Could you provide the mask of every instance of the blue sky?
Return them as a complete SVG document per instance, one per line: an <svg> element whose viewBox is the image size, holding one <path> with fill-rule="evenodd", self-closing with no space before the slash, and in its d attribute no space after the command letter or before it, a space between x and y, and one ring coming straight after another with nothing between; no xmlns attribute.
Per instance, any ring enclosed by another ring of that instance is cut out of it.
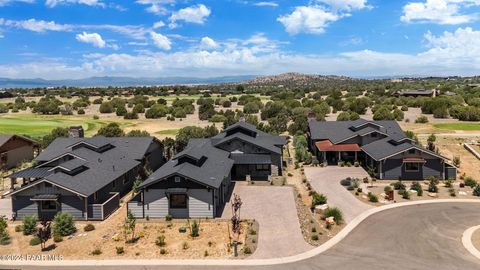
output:
<svg viewBox="0 0 480 270"><path fill-rule="evenodd" d="M161 77L166 76L186 76L209 77L233 75L265 75L286 72L297 72L359 76L412 75L477 75L480 69L480 0L420 0L402 1L358 0L264 0L146 0L120 1L98 0L0 0L0 77L60 79L99 76Z"/></svg>

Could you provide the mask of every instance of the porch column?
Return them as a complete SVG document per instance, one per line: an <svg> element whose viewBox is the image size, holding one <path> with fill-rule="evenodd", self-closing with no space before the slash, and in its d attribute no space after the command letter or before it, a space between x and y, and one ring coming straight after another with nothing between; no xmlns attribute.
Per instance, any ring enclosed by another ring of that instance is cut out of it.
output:
<svg viewBox="0 0 480 270"><path fill-rule="evenodd" d="M342 160L341 159L341 151L338 151L338 161Z"/></svg>
<svg viewBox="0 0 480 270"><path fill-rule="evenodd" d="M324 151L322 152L323 154L323 159L324 163L327 163L327 159L326 154L328 152Z"/></svg>
<svg viewBox="0 0 480 270"><path fill-rule="evenodd" d="M357 156L358 152L356 150L355 152L355 161L357 161Z"/></svg>
<svg viewBox="0 0 480 270"><path fill-rule="evenodd" d="M14 186L16 181L16 178L12 178L14 177L10 178L11 182L11 185L10 190L13 191L14 190Z"/></svg>

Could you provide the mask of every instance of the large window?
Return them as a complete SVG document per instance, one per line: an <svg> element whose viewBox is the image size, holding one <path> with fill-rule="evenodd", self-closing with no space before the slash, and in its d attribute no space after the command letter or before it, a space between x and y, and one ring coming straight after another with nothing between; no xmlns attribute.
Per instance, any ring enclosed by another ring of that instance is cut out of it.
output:
<svg viewBox="0 0 480 270"><path fill-rule="evenodd" d="M44 211L56 211L57 209L57 205L56 201L41 201L41 210Z"/></svg>
<svg viewBox="0 0 480 270"><path fill-rule="evenodd" d="M420 163L405 163L405 170L409 172L418 172L420 169Z"/></svg>
<svg viewBox="0 0 480 270"><path fill-rule="evenodd" d="M181 209L183 209L187 208L187 195L185 194L170 194L170 208Z"/></svg>

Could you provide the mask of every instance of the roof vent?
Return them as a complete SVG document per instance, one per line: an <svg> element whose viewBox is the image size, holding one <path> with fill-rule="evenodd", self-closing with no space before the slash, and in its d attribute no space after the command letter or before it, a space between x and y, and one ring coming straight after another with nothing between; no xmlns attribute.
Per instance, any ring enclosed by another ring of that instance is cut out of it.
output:
<svg viewBox="0 0 480 270"><path fill-rule="evenodd" d="M102 161L102 159L100 158L98 158L98 162L101 163Z"/></svg>

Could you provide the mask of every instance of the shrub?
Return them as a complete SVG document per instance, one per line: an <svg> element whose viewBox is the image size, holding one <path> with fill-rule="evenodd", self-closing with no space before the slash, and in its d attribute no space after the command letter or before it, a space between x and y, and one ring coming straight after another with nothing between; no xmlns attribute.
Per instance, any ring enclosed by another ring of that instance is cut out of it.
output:
<svg viewBox="0 0 480 270"><path fill-rule="evenodd" d="M445 187L450 188L453 186L453 181L451 180L446 180L442 183L444 183Z"/></svg>
<svg viewBox="0 0 480 270"><path fill-rule="evenodd" d="M465 186L470 186L468 187L475 188L473 187L477 186L477 181L475 180L471 177L467 177L464 181Z"/></svg>
<svg viewBox="0 0 480 270"><path fill-rule="evenodd" d="M76 231L76 228L73 220L73 216L68 213L60 212L55 215L55 216L53 220L53 232L55 235L66 236L70 235Z"/></svg>
<svg viewBox="0 0 480 270"><path fill-rule="evenodd" d="M407 199L408 200L410 199L410 195L409 191L405 190L402 190L401 193L403 199Z"/></svg>
<svg viewBox="0 0 480 270"><path fill-rule="evenodd" d="M16 225L15 228L15 232L22 232L23 230L23 225Z"/></svg>
<svg viewBox="0 0 480 270"><path fill-rule="evenodd" d="M204 253L204 257L205 257L209 256L209 254L207 250L205 250Z"/></svg>
<svg viewBox="0 0 480 270"><path fill-rule="evenodd" d="M256 230L252 229L249 229L249 234L252 235L256 235L257 234Z"/></svg>
<svg viewBox="0 0 480 270"><path fill-rule="evenodd" d="M170 214L168 214L165 216L165 220L167 221L171 221L173 218L174 217Z"/></svg>
<svg viewBox="0 0 480 270"><path fill-rule="evenodd" d="M412 190L414 190L418 192L418 190L421 190L422 188L419 182L415 181L416 182L413 182L410 188Z"/></svg>
<svg viewBox="0 0 480 270"><path fill-rule="evenodd" d="M352 181L351 178L346 178L348 179L344 179L340 181L340 184L343 186L350 186Z"/></svg>
<svg viewBox="0 0 480 270"><path fill-rule="evenodd" d="M327 202L327 198L326 196L322 194L318 194L317 192L312 192L312 202L311 207L312 209L316 207L315 206L328 203Z"/></svg>
<svg viewBox="0 0 480 270"><path fill-rule="evenodd" d="M53 238L54 242L59 243L57 242L62 242L63 241L63 237L59 235L54 235Z"/></svg>
<svg viewBox="0 0 480 270"><path fill-rule="evenodd" d="M475 196L480 196L480 185L477 185L473 190L472 194Z"/></svg>
<svg viewBox="0 0 480 270"><path fill-rule="evenodd" d="M456 193L454 188L450 188L449 191L450 196L455 197L456 195Z"/></svg>
<svg viewBox="0 0 480 270"><path fill-rule="evenodd" d="M29 244L32 246L35 246L41 244L41 239L39 237L35 236L30 240Z"/></svg>
<svg viewBox="0 0 480 270"><path fill-rule="evenodd" d="M116 254L120 254L118 255L123 254L124 254L124 247L116 247Z"/></svg>
<svg viewBox="0 0 480 270"><path fill-rule="evenodd" d="M332 217L333 217L335 221L337 224L341 224L343 221L343 215L340 209L336 207L330 207L326 209L323 214L323 218Z"/></svg>
<svg viewBox="0 0 480 270"><path fill-rule="evenodd" d="M156 245L162 247L166 245L165 238L165 236L163 235L159 235L161 236L158 236L155 242Z"/></svg>
<svg viewBox="0 0 480 270"><path fill-rule="evenodd" d="M247 254L252 254L252 249L251 251L250 247L244 247L243 252L244 254L249 255Z"/></svg>
<svg viewBox="0 0 480 270"><path fill-rule="evenodd" d="M461 161L459 156L455 156L453 157L453 161L452 161L454 166L456 167L460 167Z"/></svg>
<svg viewBox="0 0 480 270"><path fill-rule="evenodd" d="M101 255L102 253L101 249L97 248L95 248L91 253L91 255L98 256L96 255Z"/></svg>
<svg viewBox="0 0 480 270"><path fill-rule="evenodd" d="M319 239L318 235L317 234L313 234L311 237L311 240L316 241L320 240Z"/></svg>
<svg viewBox="0 0 480 270"><path fill-rule="evenodd" d="M436 193L438 192L438 188L436 183L434 179L431 179L429 183L428 190L428 192Z"/></svg>
<svg viewBox="0 0 480 270"><path fill-rule="evenodd" d="M405 190L406 188L405 184L404 184L400 181L396 182L393 185L394 189L397 190Z"/></svg>
<svg viewBox="0 0 480 270"><path fill-rule="evenodd" d="M357 192L361 193L363 190L362 188L357 188Z"/></svg>
<svg viewBox="0 0 480 270"><path fill-rule="evenodd" d="M2 216L0 216L0 245L5 245L10 243L10 237L7 228L8 228L7 219Z"/></svg>
<svg viewBox="0 0 480 270"><path fill-rule="evenodd" d="M344 167L345 166L345 162L343 161L339 161L338 164L340 167Z"/></svg>
<svg viewBox="0 0 480 270"><path fill-rule="evenodd" d="M354 167L359 167L359 165L360 165L358 161L355 161L354 163Z"/></svg>
<svg viewBox="0 0 480 270"><path fill-rule="evenodd" d="M427 123L429 122L427 117L425 116L422 116L418 117L415 121L415 123Z"/></svg>
<svg viewBox="0 0 480 270"><path fill-rule="evenodd" d="M423 191L424 190L421 189L417 190L417 196L423 196Z"/></svg>
<svg viewBox="0 0 480 270"><path fill-rule="evenodd" d="M384 188L384 192L388 192L392 190L391 186L385 186Z"/></svg>
<svg viewBox="0 0 480 270"><path fill-rule="evenodd" d="M311 232L313 233L317 232L316 228L314 227L312 227Z"/></svg>
<svg viewBox="0 0 480 270"><path fill-rule="evenodd" d="M189 246L188 242L184 241L186 242L183 242L182 246L183 250L187 250L189 247Z"/></svg>
<svg viewBox="0 0 480 270"><path fill-rule="evenodd" d="M78 109L77 114L80 115L84 115L85 114L85 110L83 109Z"/></svg>
<svg viewBox="0 0 480 270"><path fill-rule="evenodd" d="M367 196L370 202L374 202L374 203L378 202L378 196L370 192L369 192Z"/></svg>
<svg viewBox="0 0 480 270"><path fill-rule="evenodd" d="M191 230L190 236L193 237L198 237L199 235L200 227L200 223L196 221L195 219L191 225L190 223L190 232Z"/></svg>
<svg viewBox="0 0 480 270"><path fill-rule="evenodd" d="M37 229L37 225L38 219L36 215L32 215L30 216L26 216L23 220L23 234L26 235L30 235L36 233Z"/></svg>
<svg viewBox="0 0 480 270"><path fill-rule="evenodd" d="M86 232L92 231L95 230L95 226L94 225L89 223L90 224L85 225L84 230Z"/></svg>

